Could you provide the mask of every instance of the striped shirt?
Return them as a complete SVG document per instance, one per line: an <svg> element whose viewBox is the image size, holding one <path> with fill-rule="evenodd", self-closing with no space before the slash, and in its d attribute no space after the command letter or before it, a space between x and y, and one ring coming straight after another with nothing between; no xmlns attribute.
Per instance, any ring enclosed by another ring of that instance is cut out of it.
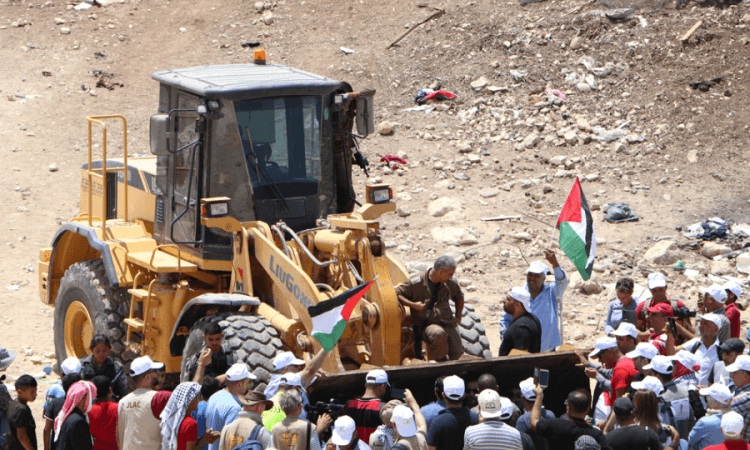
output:
<svg viewBox="0 0 750 450"><path fill-rule="evenodd" d="M736 389L734 398L731 403L731 409L736 412L743 416L745 426L743 440L748 441L750 438L750 384L746 385Z"/></svg>
<svg viewBox="0 0 750 450"><path fill-rule="evenodd" d="M522 450L522 444L520 432L514 428L497 420L489 420L480 424L468 427L465 432L463 450Z"/></svg>

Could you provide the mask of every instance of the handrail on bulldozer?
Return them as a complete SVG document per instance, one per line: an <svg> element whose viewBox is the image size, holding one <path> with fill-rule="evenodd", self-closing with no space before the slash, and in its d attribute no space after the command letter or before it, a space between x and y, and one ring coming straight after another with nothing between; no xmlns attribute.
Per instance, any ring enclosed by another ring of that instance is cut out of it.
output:
<svg viewBox="0 0 750 450"><path fill-rule="evenodd" d="M88 166L87 170L88 182L88 205L89 211L88 218L89 226L92 226L93 179L93 174L102 174L102 236L105 236L106 230L107 210L108 206L107 201L107 172L124 172L124 220L128 221L128 177L127 126L126 119L120 115L108 115L106 116L87 116L89 144L88 147ZM111 169L107 169L107 131L106 124L102 121L112 119L118 119L122 121L123 129L123 167ZM92 169L93 158L92 123L99 124L102 128L102 169Z"/></svg>

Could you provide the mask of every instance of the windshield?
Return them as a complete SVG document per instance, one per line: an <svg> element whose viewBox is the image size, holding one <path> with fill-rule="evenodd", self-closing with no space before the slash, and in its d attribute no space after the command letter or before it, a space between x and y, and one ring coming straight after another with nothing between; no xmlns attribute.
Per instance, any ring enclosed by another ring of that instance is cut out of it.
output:
<svg viewBox="0 0 750 450"><path fill-rule="evenodd" d="M320 175L320 128L321 98L314 96L298 96L248 100L234 102L236 115L250 177L254 188L266 186L274 187L290 183L301 183L317 185Z"/></svg>

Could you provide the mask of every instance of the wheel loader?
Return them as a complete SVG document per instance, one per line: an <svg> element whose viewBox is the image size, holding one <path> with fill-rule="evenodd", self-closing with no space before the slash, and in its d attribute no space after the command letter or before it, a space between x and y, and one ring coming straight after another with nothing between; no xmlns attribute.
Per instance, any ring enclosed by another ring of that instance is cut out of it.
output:
<svg viewBox="0 0 750 450"><path fill-rule="evenodd" d="M471 366L492 357L484 328L474 309L467 304L459 327L466 352L478 360L437 365L415 359L410 313L397 302L395 287L409 278L409 272L386 249L377 218L396 209L390 185L368 183L363 200L355 198L351 173L356 163L366 172L367 162L358 149L358 141L374 131L374 90L353 91L351 85L281 65L266 64L264 52L258 51L252 63L163 70L151 75L160 84L158 110L150 119L150 149L153 156L133 158L128 157L127 126L124 116L88 116L89 159L81 168L80 214L57 230L50 248L41 249L39 265L40 298L54 309L54 336L57 360L88 355L91 336L102 332L113 342L112 356L124 364L142 354L164 363L169 373L186 375L186 362L201 350L204 324L217 320L224 332L223 348L233 354L235 362L245 361L259 380L258 388L263 390L273 370L272 358L281 350L289 350L308 361L320 346L311 336L312 320L306 308L365 282L375 281L353 312L345 332L322 366L329 377L319 381L321 398L331 398L361 388L361 383L347 383L373 367L405 367L394 373L396 383L431 387L439 373L471 373L491 370L490 366ZM512 377L516 383L536 364L564 373L577 362L575 357L567 353L547 361L531 355L499 359L500 364L512 364L518 372ZM108 131L122 136L122 157L108 156ZM102 159L93 159L94 140L101 141Z"/></svg>

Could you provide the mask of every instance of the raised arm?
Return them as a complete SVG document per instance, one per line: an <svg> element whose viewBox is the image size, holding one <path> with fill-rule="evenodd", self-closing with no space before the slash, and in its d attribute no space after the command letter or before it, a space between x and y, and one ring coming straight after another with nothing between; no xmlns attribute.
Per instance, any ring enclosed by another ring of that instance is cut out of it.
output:
<svg viewBox="0 0 750 450"><path fill-rule="evenodd" d="M414 417L416 426L418 431L421 431L426 434L427 432L427 424L425 419L417 402L414 398L410 390L406 388L405 393L405 400L407 405L411 408L414 413Z"/></svg>
<svg viewBox="0 0 750 450"><path fill-rule="evenodd" d="M533 389L536 396L535 402L530 415L530 427L533 431L537 432L537 425L541 419L541 415L543 396L543 388L538 384L536 384Z"/></svg>
<svg viewBox="0 0 750 450"><path fill-rule="evenodd" d="M310 361L306 366L300 373L300 377L302 385L306 390L309 385L322 366L322 365L325 360L327 353L322 347Z"/></svg>

